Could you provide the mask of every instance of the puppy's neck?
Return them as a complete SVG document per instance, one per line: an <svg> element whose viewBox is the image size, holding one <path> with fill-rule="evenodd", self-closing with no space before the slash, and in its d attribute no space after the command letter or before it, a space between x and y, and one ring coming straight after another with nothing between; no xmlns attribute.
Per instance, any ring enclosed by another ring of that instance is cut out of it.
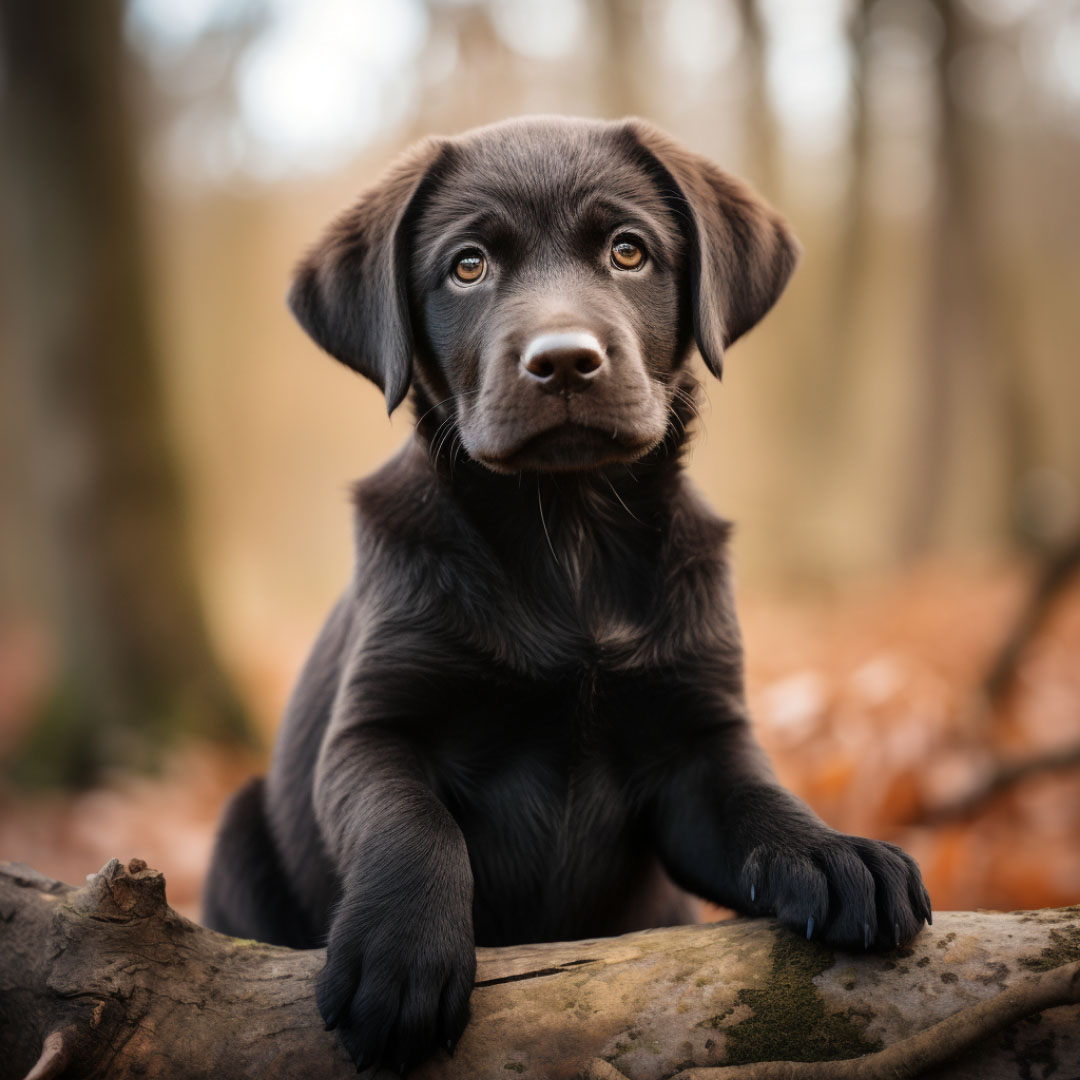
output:
<svg viewBox="0 0 1080 1080"><path fill-rule="evenodd" d="M423 454L424 466L485 540L488 549L511 577L527 576L537 588L565 593L567 602L577 606L603 604L607 579L623 580L628 573L644 590L664 537L672 508L683 485L682 456L688 441L688 425L696 414L693 385L688 378L674 398L665 439L637 462L612 464L576 472L527 471L501 475L470 458L462 446L451 415L429 405L417 394L417 457Z"/></svg>

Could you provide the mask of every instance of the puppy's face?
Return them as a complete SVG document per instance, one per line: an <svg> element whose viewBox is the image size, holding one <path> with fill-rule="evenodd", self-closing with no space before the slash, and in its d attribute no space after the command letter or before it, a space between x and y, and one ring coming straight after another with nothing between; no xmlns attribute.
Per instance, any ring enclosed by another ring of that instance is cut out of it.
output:
<svg viewBox="0 0 1080 1080"><path fill-rule="evenodd" d="M415 225L411 278L419 359L416 378L428 382L435 401L452 395L462 444L472 457L498 471L581 468L640 457L662 440L667 425L675 372L690 342L689 303L683 303L686 243L671 208L617 129L539 122L484 130L449 152Z"/></svg>
<svg viewBox="0 0 1080 1080"><path fill-rule="evenodd" d="M580 470L643 457L664 438L688 349L695 340L708 366L719 375L724 347L755 323L780 295L798 250L783 221L742 185L640 121L614 123L542 117L510 122L423 144L341 218L301 266L289 300L300 322L325 349L379 383L393 409L415 383L421 401L447 417L470 457L499 472Z"/></svg>

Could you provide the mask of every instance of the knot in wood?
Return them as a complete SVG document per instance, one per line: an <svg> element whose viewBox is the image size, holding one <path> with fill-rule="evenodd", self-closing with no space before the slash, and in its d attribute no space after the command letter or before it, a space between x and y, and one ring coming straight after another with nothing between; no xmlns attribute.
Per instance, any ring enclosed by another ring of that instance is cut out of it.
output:
<svg viewBox="0 0 1080 1080"><path fill-rule="evenodd" d="M165 915L168 910L165 892L165 879L162 873L147 866L143 859L132 859L126 867L115 857L99 873L89 877L85 886L81 889L76 906L87 913L100 918L115 919L139 919Z"/></svg>

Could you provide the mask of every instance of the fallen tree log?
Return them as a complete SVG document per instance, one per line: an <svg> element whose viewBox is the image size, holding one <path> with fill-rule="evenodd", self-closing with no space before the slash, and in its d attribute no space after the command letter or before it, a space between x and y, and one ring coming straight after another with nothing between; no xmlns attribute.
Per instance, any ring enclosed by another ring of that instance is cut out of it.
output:
<svg viewBox="0 0 1080 1080"><path fill-rule="evenodd" d="M976 1080L1080 1075L1080 907L1015 913L943 912L910 946L887 954L849 956L801 939L766 918L671 928L591 941L479 950L471 1023L452 1058L440 1053L413 1076L433 1080L493 1080L497 1078L624 1080L907 1076L928 1075ZM344 1078L356 1073L334 1035L323 1030L312 990L323 952L295 951L218 935L176 914L166 903L163 875L135 859L126 868L115 859L79 889L51 880L20 864L0 864L0 1076L5 1080L64 1078Z"/></svg>

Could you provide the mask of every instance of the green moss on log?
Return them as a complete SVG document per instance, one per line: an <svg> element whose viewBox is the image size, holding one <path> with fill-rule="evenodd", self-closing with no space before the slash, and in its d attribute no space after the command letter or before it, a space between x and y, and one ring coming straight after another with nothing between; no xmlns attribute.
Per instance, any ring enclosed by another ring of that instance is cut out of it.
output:
<svg viewBox="0 0 1080 1080"><path fill-rule="evenodd" d="M725 1064L732 1065L774 1060L818 1061L858 1057L881 1049L883 1043L867 1038L863 1029L868 1018L851 1010L828 1012L813 980L834 964L835 956L831 950L815 942L807 942L795 935L785 932L776 936L771 955L771 970L765 988L740 990L736 1003L750 1007L753 1015L726 1030Z"/></svg>
<svg viewBox="0 0 1080 1080"><path fill-rule="evenodd" d="M1065 926L1063 929L1053 928L1049 931L1051 943L1042 949L1037 957L1021 958L1020 965L1029 970L1039 972L1051 970L1080 959L1080 926Z"/></svg>

